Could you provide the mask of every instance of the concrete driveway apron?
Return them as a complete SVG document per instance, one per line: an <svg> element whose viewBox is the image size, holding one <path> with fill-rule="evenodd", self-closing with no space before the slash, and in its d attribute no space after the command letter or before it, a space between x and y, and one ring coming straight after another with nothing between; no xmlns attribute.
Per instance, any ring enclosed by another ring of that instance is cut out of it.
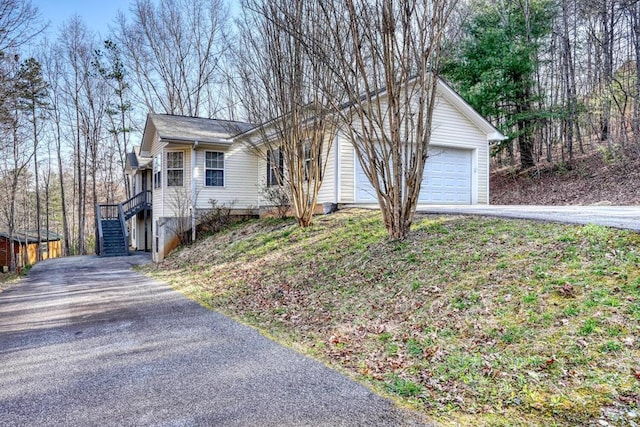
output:
<svg viewBox="0 0 640 427"><path fill-rule="evenodd" d="M130 270L133 264L147 262L146 255L114 258L78 257L49 260L35 266L27 279L0 294L0 426L32 426L53 425L76 426L98 425L221 426L388 426L421 425L417 415L402 410L342 375L267 339L256 331L201 307L170 288Z"/></svg>

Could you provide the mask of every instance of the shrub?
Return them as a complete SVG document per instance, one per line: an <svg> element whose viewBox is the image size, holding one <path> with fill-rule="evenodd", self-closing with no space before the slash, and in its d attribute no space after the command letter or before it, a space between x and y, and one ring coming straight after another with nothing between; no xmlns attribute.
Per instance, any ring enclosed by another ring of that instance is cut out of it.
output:
<svg viewBox="0 0 640 427"><path fill-rule="evenodd" d="M288 215L291 204L289 192L284 186L276 185L263 187L261 192L263 197L268 203L269 205L274 207L279 218L285 219Z"/></svg>

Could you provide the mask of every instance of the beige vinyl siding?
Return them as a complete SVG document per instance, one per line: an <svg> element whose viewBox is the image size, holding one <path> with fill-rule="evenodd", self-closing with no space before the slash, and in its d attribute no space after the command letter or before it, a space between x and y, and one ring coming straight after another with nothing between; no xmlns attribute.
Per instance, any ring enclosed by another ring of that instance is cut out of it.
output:
<svg viewBox="0 0 640 427"><path fill-rule="evenodd" d="M163 186L155 189L154 182L155 167L152 166L151 174L152 174L152 186L151 188L153 192L152 208L154 233L155 233L156 221L162 216L164 195L164 190ZM155 163L155 156L162 156L163 150L159 150L152 154L153 159L152 161L152 165ZM162 170L162 178L164 179L165 172ZM164 167L164 160L162 163L162 167Z"/></svg>
<svg viewBox="0 0 640 427"><path fill-rule="evenodd" d="M355 154L353 146L345 133L340 133L338 137L338 145L340 150L339 159L340 178L339 203L354 203L355 185L355 180L354 176L355 172Z"/></svg>
<svg viewBox="0 0 640 427"><path fill-rule="evenodd" d="M153 215L153 222L154 228L158 218L175 216L174 212L184 203L184 199L189 197L190 193L190 179L191 171L190 166L191 162L190 157L190 147L186 145L171 144L170 146L165 145L162 149L152 151L154 156L158 155L162 155L161 173L162 184L160 188L153 188L153 178L154 168L150 171L152 175L150 188L153 192L153 199L152 203ZM167 187L167 151L179 151L183 152L183 186L179 187Z"/></svg>
<svg viewBox="0 0 640 427"><path fill-rule="evenodd" d="M154 234L155 232L155 224L158 219L163 216L164 189L164 185L158 188L154 188L154 175L155 169L154 167L155 157L160 156L164 157L164 147L168 144L155 141L152 146L150 151L150 155L152 158L152 168L151 172L152 176L152 184L151 188L153 192L152 210L153 216L153 220ZM164 168L165 160L163 157L161 167ZM165 176L165 171L162 169L162 180Z"/></svg>
<svg viewBox="0 0 640 427"><path fill-rule="evenodd" d="M189 212L188 207L190 203L191 191L191 186L190 182L191 176L191 145L184 145L172 144L163 150L163 163L162 168L163 174L162 178L163 184L163 192L162 190L163 204L162 211L159 216L164 217L170 217L183 216ZM167 153L178 151L183 153L183 185L171 187L167 186Z"/></svg>
<svg viewBox="0 0 640 427"><path fill-rule="evenodd" d="M262 207L267 206L271 204L264 196L263 190L267 187L267 174L266 169L267 165L266 156L267 147L264 146L264 145L259 147L258 151L254 153L256 164L256 185L257 185L256 189L258 200L258 207Z"/></svg>
<svg viewBox="0 0 640 427"><path fill-rule="evenodd" d="M472 191L476 197L471 201L480 204L488 204L488 161L489 147L486 135L447 100L438 96L433 115L433 125L431 141L432 146L450 147L464 149L470 149L475 151L472 156L472 187Z"/></svg>
<svg viewBox="0 0 640 427"><path fill-rule="evenodd" d="M322 161L326 163L326 168L323 177L322 183L318 195L318 203L337 203L336 194L335 184L336 174L336 150L339 148L335 146L336 142L336 138L334 137L327 136L323 145L323 156Z"/></svg>
<svg viewBox="0 0 640 427"><path fill-rule="evenodd" d="M196 177L197 209L207 209L211 207L211 200L215 200L219 204L231 205L238 209L255 208L258 204L258 160L255 154L251 152L245 143L238 141L229 146L199 146L196 151ZM224 153L224 187L205 186L205 160L207 151Z"/></svg>
<svg viewBox="0 0 640 427"><path fill-rule="evenodd" d="M438 96L434 110L432 135L430 142L432 146L448 147L473 150L472 159L472 187L473 199L471 203L488 204L488 163L489 149L487 137L482 131L447 100L443 96ZM340 165L341 173L340 177L341 191L340 203L354 203L355 171L355 152L353 147L345 136L341 146Z"/></svg>
<svg viewBox="0 0 640 427"><path fill-rule="evenodd" d="M335 146L334 148L335 138L332 141L328 136L323 145L323 161L327 161L325 172L320 190L318 196L318 203L331 203L335 202L334 198L335 190ZM271 205L271 202L264 198L263 190L266 186L267 171L266 152L266 147L262 146L259 153L255 155L257 167L257 185L259 201L259 206L263 207ZM286 160L284 166L286 170Z"/></svg>

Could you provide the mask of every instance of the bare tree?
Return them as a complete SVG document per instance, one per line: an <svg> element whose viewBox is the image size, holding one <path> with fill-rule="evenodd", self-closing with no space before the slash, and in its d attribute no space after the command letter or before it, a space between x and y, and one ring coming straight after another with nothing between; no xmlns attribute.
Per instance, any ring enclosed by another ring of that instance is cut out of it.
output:
<svg viewBox="0 0 640 427"><path fill-rule="evenodd" d="M87 253L86 244L88 233L92 229L88 210L87 203L91 194L93 203L97 203L96 184L97 151L103 130L102 122L106 109L106 100L104 96L106 87L104 81L96 76L91 62L95 44L93 35L77 16L69 20L63 28L60 38L61 49L65 65L62 84L64 95L65 112L68 129L66 135L73 135L75 182L76 182L75 195L77 222L77 253L82 254ZM91 187L92 193L88 192Z"/></svg>
<svg viewBox="0 0 640 427"><path fill-rule="evenodd" d="M94 52L93 65L111 88L113 100L109 101L109 107L107 111L107 116L109 123L109 133L113 138L110 150L105 159L108 165L107 184L109 185L107 202L112 204L114 200L109 200L109 196L113 197L116 189L114 187L124 183L126 197L128 198L132 196L128 178L125 180L126 156L129 151L129 135L131 131L129 124L130 120L129 115L132 109L131 103L128 99L130 88L120 50L116 44L110 40L106 40L103 45L103 50L99 49ZM115 180L113 164L116 159L120 169L119 179Z"/></svg>
<svg viewBox="0 0 640 427"><path fill-rule="evenodd" d="M629 20L632 46L633 48L633 56L635 64L635 86L632 90L633 94L633 116L632 123L633 137L638 157L640 157L640 2L629 1L625 6L625 10Z"/></svg>
<svg viewBox="0 0 640 427"><path fill-rule="evenodd" d="M168 206L173 214L173 218L167 219L166 226L170 234L166 236L172 239L177 238L180 245L184 246L195 241L195 213L191 211L195 209L194 202L198 197L198 192L193 196L189 188L184 187L177 187L168 197Z"/></svg>
<svg viewBox="0 0 640 427"><path fill-rule="evenodd" d="M561 30L562 52L562 73L564 90L566 97L567 110L566 117L562 126L564 131L566 149L570 162L573 161L573 155L574 133L580 138L580 132L576 122L577 118L576 72L573 51L573 41L571 36L569 20L572 12L569 0L562 0L561 5L561 11L562 23Z"/></svg>
<svg viewBox="0 0 640 427"><path fill-rule="evenodd" d="M21 48L34 40L45 28L40 19L40 15L38 9L28 0L0 0L0 53L7 55L18 53Z"/></svg>
<svg viewBox="0 0 640 427"><path fill-rule="evenodd" d="M0 83L0 130L4 139L10 142L0 148L0 195L3 199L0 203L3 221L8 229L9 239L13 241L17 227L19 196L27 192L26 184L24 179L29 165L33 156L33 149L27 145L28 138L25 134L25 127L20 112L20 102L17 84L19 72L18 57L13 60L9 59L1 61L0 74L1 78ZM16 267L16 260L12 255L9 268L14 271Z"/></svg>
<svg viewBox="0 0 640 427"><path fill-rule="evenodd" d="M305 227L311 224L330 151L336 132L336 116L331 108L336 90L335 80L326 64L308 48L305 38L320 38L322 29L318 24L319 8L317 2L302 2L294 0L275 0L269 1L247 0L243 2L244 18L238 62L243 84L241 97L252 121L267 124L259 128L259 151L267 165L267 185L285 185L290 198L293 211L299 225Z"/></svg>
<svg viewBox="0 0 640 427"><path fill-rule="evenodd" d="M62 73L64 68L62 62L62 52L58 46L51 46L45 45L43 49L46 53L43 57L44 72L47 80L50 86L48 103L50 107L48 111L49 115L48 125L50 126L52 138L55 140L55 148L57 163L58 184L60 189L62 226L63 236L63 255L67 257L70 253L70 234L68 220L66 190L65 191L63 160L63 100Z"/></svg>
<svg viewBox="0 0 640 427"><path fill-rule="evenodd" d="M114 40L122 50L125 63L134 82L138 95L150 111L182 115L211 117L217 113L216 104L211 102L209 86L219 83L219 63L225 47L222 42L225 36L228 14L222 0L162 0L155 2L148 0L135 0L131 8L132 20L128 21L123 13L117 19L118 32Z"/></svg>
<svg viewBox="0 0 640 427"><path fill-rule="evenodd" d="M39 19L38 9L27 0L0 0L0 131L4 140L0 145L0 182L4 188L0 192L4 200L0 204L4 222L8 229L11 241L16 228L18 196L28 191L24 181L28 167L33 155L33 149L28 147L27 143L29 139L24 133L24 124L20 112L19 88L17 84L19 72L20 49L34 39L44 28ZM15 269L15 258L11 257L11 270Z"/></svg>
<svg viewBox="0 0 640 427"><path fill-rule="evenodd" d="M374 187L389 236L393 239L402 239L407 236L415 214L432 130L432 114L435 103L441 45L449 17L456 4L456 0L430 0L426 2L381 0L335 0L321 3L325 33L322 37L308 42L319 56L325 60L344 94L345 105L334 104L354 145L356 154L367 177Z"/></svg>

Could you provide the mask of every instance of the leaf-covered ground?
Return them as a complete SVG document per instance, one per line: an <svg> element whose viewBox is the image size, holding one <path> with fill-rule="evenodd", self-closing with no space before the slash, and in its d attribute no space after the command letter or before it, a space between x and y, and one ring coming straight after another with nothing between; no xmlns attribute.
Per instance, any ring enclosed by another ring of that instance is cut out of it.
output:
<svg viewBox="0 0 640 427"><path fill-rule="evenodd" d="M153 275L168 282L205 305L259 328L266 334L346 372L375 389L408 403L444 425L601 425L640 425L640 234L594 226L574 226L525 221L462 217L419 216L407 241L388 242L378 212L349 210L317 218L314 227L300 230L291 220L255 220L208 238L169 257L161 266L147 267Z"/></svg>
<svg viewBox="0 0 640 427"><path fill-rule="evenodd" d="M587 154L576 159L573 163L547 164L542 162L535 168L523 173L517 173L515 166L492 171L490 179L491 197L491 204L502 204L567 205L611 204L616 205L640 205L640 192L637 184L640 180L640 157L631 151L625 156L611 158L612 154L605 150L596 150L592 148Z"/></svg>

